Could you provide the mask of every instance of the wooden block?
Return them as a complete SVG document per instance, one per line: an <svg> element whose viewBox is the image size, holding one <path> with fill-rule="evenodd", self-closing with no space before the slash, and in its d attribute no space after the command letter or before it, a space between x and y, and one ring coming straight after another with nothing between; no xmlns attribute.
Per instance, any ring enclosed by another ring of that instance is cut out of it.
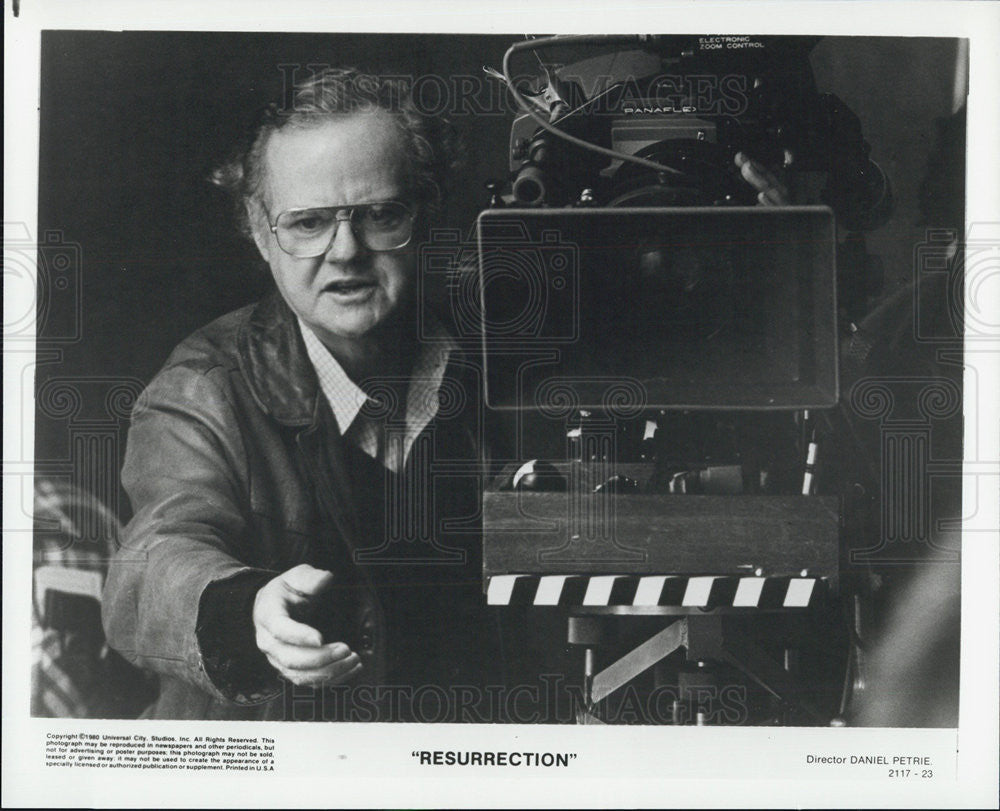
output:
<svg viewBox="0 0 1000 811"><path fill-rule="evenodd" d="M839 498L822 496L680 496L637 494L618 495L545 493L487 492L484 499L484 570L487 577L499 574L561 574L729 576L803 576L835 579L839 570Z"/></svg>

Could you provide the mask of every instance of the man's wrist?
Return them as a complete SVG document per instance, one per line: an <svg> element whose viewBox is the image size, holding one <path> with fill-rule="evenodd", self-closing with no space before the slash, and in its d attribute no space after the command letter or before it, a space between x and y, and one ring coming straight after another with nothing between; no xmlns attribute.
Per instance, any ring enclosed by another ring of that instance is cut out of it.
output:
<svg viewBox="0 0 1000 811"><path fill-rule="evenodd" d="M267 698L278 689L278 676L256 644L256 632L253 620L253 608L258 591L275 576L273 572L255 569L243 571L232 577L211 583L205 588L200 601L196 632L206 672L217 688L226 696L241 703L256 703Z"/></svg>

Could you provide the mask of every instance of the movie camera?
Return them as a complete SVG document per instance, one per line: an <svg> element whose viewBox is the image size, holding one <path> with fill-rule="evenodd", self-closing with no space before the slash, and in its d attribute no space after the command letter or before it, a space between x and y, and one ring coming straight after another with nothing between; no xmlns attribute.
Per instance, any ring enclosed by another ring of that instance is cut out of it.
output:
<svg viewBox="0 0 1000 811"><path fill-rule="evenodd" d="M837 332L877 287L875 263L856 251L838 267L838 231L864 231L885 222L892 203L887 179L871 158L858 119L837 97L817 92L808 57L816 38L760 37L555 37L518 42L506 52L502 75L522 111L511 125L509 185L491 182L492 204L478 219L478 273L487 403L500 417L504 466L484 497L484 584L489 604L566 613L569 645L584 648L585 723L608 721L625 684L674 685L674 724L721 717L704 701L728 682L746 685L749 723L826 723L845 712L844 647L838 644L840 537L848 520L835 474L819 451L834 446L826 414L838 401ZM756 191L740 175L738 152L815 191L811 205L757 207ZM514 77L512 59L532 51L538 75Z"/></svg>

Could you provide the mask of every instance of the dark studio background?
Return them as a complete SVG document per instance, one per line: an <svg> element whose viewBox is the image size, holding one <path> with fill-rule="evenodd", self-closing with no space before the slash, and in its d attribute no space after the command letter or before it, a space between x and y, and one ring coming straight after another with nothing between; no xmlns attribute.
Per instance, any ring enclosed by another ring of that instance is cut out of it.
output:
<svg viewBox="0 0 1000 811"><path fill-rule="evenodd" d="M79 260L66 287L40 291L35 454L37 470L78 483L99 494L124 519L129 508L116 483L127 429L127 402L152 378L174 346L192 331L220 315L256 300L267 287L267 276L253 246L235 231L230 200L206 180L261 105L280 96L288 65L348 65L406 75L472 76L480 80L477 102L495 113L452 115L467 142L467 157L444 213L444 224L466 233L488 198L483 181L505 175L512 111L497 82L482 76L482 65L500 68L503 52L520 36L192 33L48 31L42 37L41 114L38 234L53 232L45 249L53 255L64 246L77 246ZM892 180L897 207L890 223L869 236L868 249L885 263L884 298L914 281L914 249L924 241L926 226L962 228L964 129L947 161L940 156L940 122L952 114L959 42L953 39L856 38L822 39L811 54L818 90L835 93L860 117L873 156ZM97 426L105 433L100 457L81 458L80 431ZM81 395L69 409L58 393L64 381ZM122 384L126 393L117 406L109 392Z"/></svg>

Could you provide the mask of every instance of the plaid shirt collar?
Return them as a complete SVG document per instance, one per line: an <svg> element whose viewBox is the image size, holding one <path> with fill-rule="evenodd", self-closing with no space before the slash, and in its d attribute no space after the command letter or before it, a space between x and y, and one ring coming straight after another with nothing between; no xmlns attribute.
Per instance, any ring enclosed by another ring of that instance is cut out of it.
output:
<svg viewBox="0 0 1000 811"><path fill-rule="evenodd" d="M307 353L317 376L319 384L333 411L341 434L345 434L368 399L364 391L351 380L338 362L301 318L297 319Z"/></svg>
<svg viewBox="0 0 1000 811"><path fill-rule="evenodd" d="M429 318L423 325L423 333L407 389L405 411L405 429L402 425L402 458L385 458L384 443L378 441L377 430L362 410L366 403L372 403L372 411L383 411L346 373L341 366L313 332L301 319L297 319L308 356L315 370L321 390L331 406L341 435L347 436L353 425L352 436L357 444L372 455L382 457L382 461L393 469L399 469L415 439L438 413L439 393L448 362L457 345L438 321ZM396 415L394 420L398 423L403 415Z"/></svg>

